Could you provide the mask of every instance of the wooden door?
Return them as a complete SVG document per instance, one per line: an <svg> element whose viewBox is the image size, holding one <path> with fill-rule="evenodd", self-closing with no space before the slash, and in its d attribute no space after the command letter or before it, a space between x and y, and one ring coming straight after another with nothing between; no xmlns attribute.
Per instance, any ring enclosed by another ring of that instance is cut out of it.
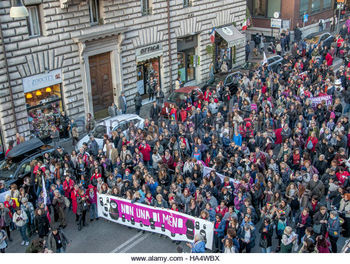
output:
<svg viewBox="0 0 350 264"><path fill-rule="evenodd" d="M112 105L113 99L113 95L112 78L111 71L110 52L101 54L89 57L91 87L91 90L94 114L96 118L96 114L101 118L108 115L108 106ZM101 116L96 113L100 112Z"/></svg>

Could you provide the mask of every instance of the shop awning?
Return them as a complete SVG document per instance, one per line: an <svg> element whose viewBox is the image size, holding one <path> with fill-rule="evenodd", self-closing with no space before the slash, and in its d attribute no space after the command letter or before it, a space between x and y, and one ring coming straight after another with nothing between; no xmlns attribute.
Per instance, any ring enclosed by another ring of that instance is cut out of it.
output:
<svg viewBox="0 0 350 264"><path fill-rule="evenodd" d="M228 46L229 48L235 46L241 45L245 43L245 35L242 34L237 28L232 25L230 26L224 27L216 29L216 31L228 44Z"/></svg>

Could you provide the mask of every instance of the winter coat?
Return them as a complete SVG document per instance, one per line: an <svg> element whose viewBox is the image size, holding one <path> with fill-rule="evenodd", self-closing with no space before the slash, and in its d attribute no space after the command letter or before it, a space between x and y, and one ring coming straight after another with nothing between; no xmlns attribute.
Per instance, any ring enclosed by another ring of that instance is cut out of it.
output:
<svg viewBox="0 0 350 264"><path fill-rule="evenodd" d="M48 249L55 253L56 253L57 249L57 246L56 241L52 232L50 232L50 233L47 240L47 245ZM67 246L67 245L69 242L69 241L67 237L64 233L63 231L59 230L58 233L60 236L62 242L62 246L65 250Z"/></svg>
<svg viewBox="0 0 350 264"><path fill-rule="evenodd" d="M0 209L0 218L4 218L4 222L5 226L9 226L11 222L10 210L8 208L4 207L4 209Z"/></svg>
<svg viewBox="0 0 350 264"><path fill-rule="evenodd" d="M328 221L328 228L329 236L335 237L339 237L340 235L341 228L339 218L337 217L332 218L334 219L329 218Z"/></svg>
<svg viewBox="0 0 350 264"><path fill-rule="evenodd" d="M35 216L34 220L35 228L38 232L39 237L43 237L47 235L49 231L49 221L46 215L47 214L42 214L44 215L39 215Z"/></svg>
<svg viewBox="0 0 350 264"><path fill-rule="evenodd" d="M267 246L263 248L267 248L272 246L272 241L273 231L273 225L270 224L267 228L267 232L264 232L263 229L267 226L262 225L259 230L259 231L261 235L260 239L262 240L266 240L267 242ZM260 246L263 247L261 242L260 241Z"/></svg>
<svg viewBox="0 0 350 264"><path fill-rule="evenodd" d="M72 211L75 215L77 212L77 201L78 191L74 190L71 193L72 209Z"/></svg>
<svg viewBox="0 0 350 264"><path fill-rule="evenodd" d="M84 212L82 211L87 211L88 209L88 205L87 198L89 198L85 195L78 195L77 198L77 215L80 215ZM85 200L82 198L86 198Z"/></svg>
<svg viewBox="0 0 350 264"><path fill-rule="evenodd" d="M221 221L218 226L218 228L215 228L216 224L217 226L217 221L215 221L214 226L214 235L215 233L218 237L219 238L223 238L225 234L226 222L225 220L221 220Z"/></svg>
<svg viewBox="0 0 350 264"><path fill-rule="evenodd" d="M150 157L151 148L150 145L146 144L145 146L141 145L140 144L139 149L143 156L143 160L146 161L150 161L151 158Z"/></svg>
<svg viewBox="0 0 350 264"><path fill-rule="evenodd" d="M20 215L19 213L18 215L16 211L13 215L13 219L12 219L14 224L19 227L22 227L27 224L28 218L27 214L26 214L22 209Z"/></svg>

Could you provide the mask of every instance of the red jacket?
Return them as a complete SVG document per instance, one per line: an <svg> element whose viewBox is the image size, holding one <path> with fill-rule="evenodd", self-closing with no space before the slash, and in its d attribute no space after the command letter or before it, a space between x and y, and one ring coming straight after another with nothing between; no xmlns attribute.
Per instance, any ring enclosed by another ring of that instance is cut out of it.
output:
<svg viewBox="0 0 350 264"><path fill-rule="evenodd" d="M327 62L327 66L331 66L333 63L333 58L329 52L328 52L325 58Z"/></svg>
<svg viewBox="0 0 350 264"><path fill-rule="evenodd" d="M307 148L307 145L310 140L311 140L312 144L313 144L313 148L311 150L313 153L315 150L317 142L318 144L318 139L315 137L310 137L312 136L308 137L307 141L306 142L305 148Z"/></svg>
<svg viewBox="0 0 350 264"><path fill-rule="evenodd" d="M141 145L140 144L139 149L143 156L143 160L146 161L150 161L150 155L151 149L150 144L149 146L146 142L146 146Z"/></svg>
<svg viewBox="0 0 350 264"><path fill-rule="evenodd" d="M73 189L71 193L72 205L72 210L75 215L77 212L77 198L79 194L78 195L79 190L75 190Z"/></svg>
<svg viewBox="0 0 350 264"><path fill-rule="evenodd" d="M74 187L74 181L70 179L69 178L69 182L68 182L65 180L64 179L63 185L63 189L65 193L65 195L64 193L65 197L69 198L72 196L70 196L72 191Z"/></svg>
<svg viewBox="0 0 350 264"><path fill-rule="evenodd" d="M343 173L339 173L341 172L336 173L337 178L339 182L343 185L345 181L347 178L348 177L350 176L349 172L345 171Z"/></svg>

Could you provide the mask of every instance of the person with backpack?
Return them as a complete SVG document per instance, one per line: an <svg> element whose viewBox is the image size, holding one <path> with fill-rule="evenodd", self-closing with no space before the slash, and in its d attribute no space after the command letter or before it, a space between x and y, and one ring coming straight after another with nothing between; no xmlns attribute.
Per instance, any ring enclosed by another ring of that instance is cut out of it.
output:
<svg viewBox="0 0 350 264"><path fill-rule="evenodd" d="M313 132L312 131L311 136L309 136L306 142L306 146L305 144L306 149L310 152L315 152L317 143L318 143L318 138L317 140L316 134L317 133Z"/></svg>
<svg viewBox="0 0 350 264"><path fill-rule="evenodd" d="M272 242L273 230L273 225L271 225L271 221L269 218L265 218L264 221L259 230L260 235L261 233L259 246L261 247L261 252L264 253L271 253Z"/></svg>

